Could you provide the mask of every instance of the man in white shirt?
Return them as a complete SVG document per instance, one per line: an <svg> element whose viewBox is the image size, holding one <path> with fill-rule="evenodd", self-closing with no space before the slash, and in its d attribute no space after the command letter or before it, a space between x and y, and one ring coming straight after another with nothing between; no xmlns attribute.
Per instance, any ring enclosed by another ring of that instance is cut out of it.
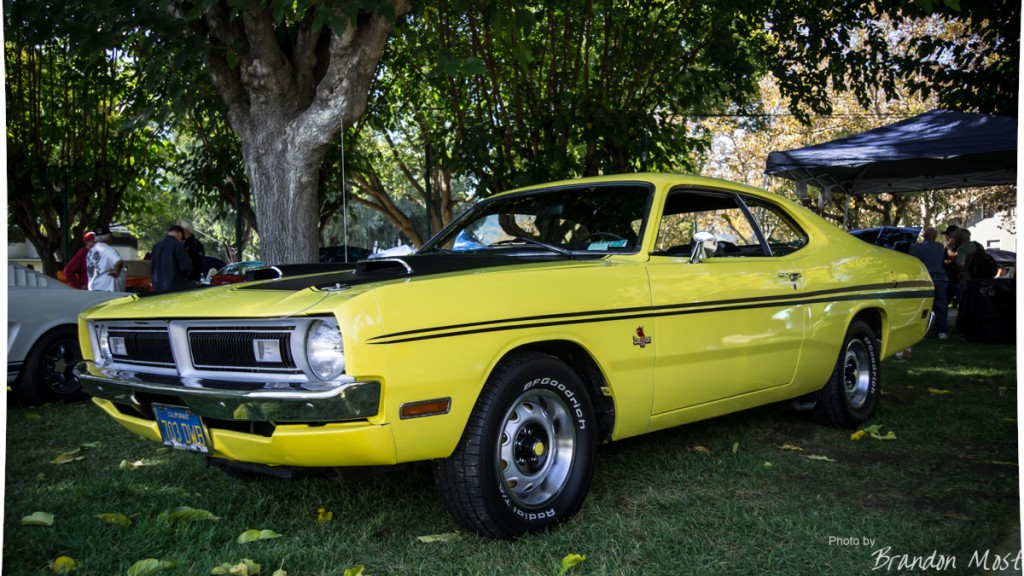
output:
<svg viewBox="0 0 1024 576"><path fill-rule="evenodd" d="M95 245L89 251L86 257L87 262L88 290L109 291L117 291L117 280L123 267L123 260L117 251L109 245L112 237L109 228L104 226L95 231Z"/></svg>

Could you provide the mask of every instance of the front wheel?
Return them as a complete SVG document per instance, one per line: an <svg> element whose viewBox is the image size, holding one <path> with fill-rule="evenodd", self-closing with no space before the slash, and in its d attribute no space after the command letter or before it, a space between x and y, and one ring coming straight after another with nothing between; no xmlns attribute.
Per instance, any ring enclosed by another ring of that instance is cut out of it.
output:
<svg viewBox="0 0 1024 576"><path fill-rule="evenodd" d="M46 333L34 344L27 357L22 372L14 389L21 401L29 405L37 405L47 402L76 400L85 397L80 385L72 370L82 357L75 327L60 327Z"/></svg>
<svg viewBox="0 0 1024 576"><path fill-rule="evenodd" d="M488 380L478 399L459 443L451 457L433 462L434 476L442 502L458 524L468 529L492 538L511 539L527 533L537 532L567 520L580 509L589 489L593 471L597 430L589 397L580 379L565 363L549 355L531 352L520 354L503 361Z"/></svg>
<svg viewBox="0 0 1024 576"><path fill-rule="evenodd" d="M813 413L814 418L821 423L844 428L854 428L869 419L874 413L880 393L880 363L878 342L871 328L862 320L854 320L848 329L833 372L828 382L820 392Z"/></svg>

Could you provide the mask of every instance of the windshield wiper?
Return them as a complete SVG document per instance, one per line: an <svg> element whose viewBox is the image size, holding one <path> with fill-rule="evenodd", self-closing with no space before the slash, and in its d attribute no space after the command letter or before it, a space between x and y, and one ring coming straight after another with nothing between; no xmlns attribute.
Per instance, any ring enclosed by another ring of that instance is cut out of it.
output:
<svg viewBox="0 0 1024 576"><path fill-rule="evenodd" d="M542 247L550 251L563 255L570 259L574 258L573 252L567 249L530 238L521 236L518 236L513 238L495 242L489 245L491 247L495 246L510 245L520 243L530 244Z"/></svg>

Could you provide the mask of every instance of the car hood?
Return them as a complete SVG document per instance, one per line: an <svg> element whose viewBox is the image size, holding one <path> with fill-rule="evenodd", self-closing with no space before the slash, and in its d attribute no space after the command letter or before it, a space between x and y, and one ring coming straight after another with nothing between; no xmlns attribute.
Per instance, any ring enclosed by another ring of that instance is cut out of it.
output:
<svg viewBox="0 0 1024 576"><path fill-rule="evenodd" d="M360 261L353 270L280 279L274 282L245 285L242 290L268 290L293 291L307 288L328 289L343 289L372 283L396 280L406 280L450 273L464 272L499 267L548 262L564 262L568 259L561 254L523 255L486 255L466 253L434 253L393 258L372 259ZM581 256L590 261L595 257Z"/></svg>
<svg viewBox="0 0 1024 576"><path fill-rule="evenodd" d="M467 254L431 254L362 261L356 269L213 287L207 287L139 296L130 301L100 308L87 316L93 319L115 319L158 318L168 319L237 318L269 318L303 314L329 313L339 298L353 298L383 285L402 284L481 270L530 269L601 264L602 259L593 257L580 260L569 260L560 255L486 256Z"/></svg>

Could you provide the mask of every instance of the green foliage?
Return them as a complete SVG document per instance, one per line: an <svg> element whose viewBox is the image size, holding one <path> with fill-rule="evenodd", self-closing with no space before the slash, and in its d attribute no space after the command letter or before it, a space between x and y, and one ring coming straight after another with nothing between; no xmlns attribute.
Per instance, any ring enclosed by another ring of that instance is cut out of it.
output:
<svg viewBox="0 0 1024 576"><path fill-rule="evenodd" d="M9 28L5 46L6 73L8 172L8 210L11 223L16 225L42 256L45 272L55 274L58 255L63 262L69 258L64 249L65 233L71 240L71 251L78 250L85 230L115 222L123 216L145 210L145 193L160 186L159 164L164 157L167 142L151 127L133 127L126 117L125 105L138 80L130 58L122 51L110 51L94 57L77 56L68 38L51 39L44 44L31 44L29 31Z"/></svg>

